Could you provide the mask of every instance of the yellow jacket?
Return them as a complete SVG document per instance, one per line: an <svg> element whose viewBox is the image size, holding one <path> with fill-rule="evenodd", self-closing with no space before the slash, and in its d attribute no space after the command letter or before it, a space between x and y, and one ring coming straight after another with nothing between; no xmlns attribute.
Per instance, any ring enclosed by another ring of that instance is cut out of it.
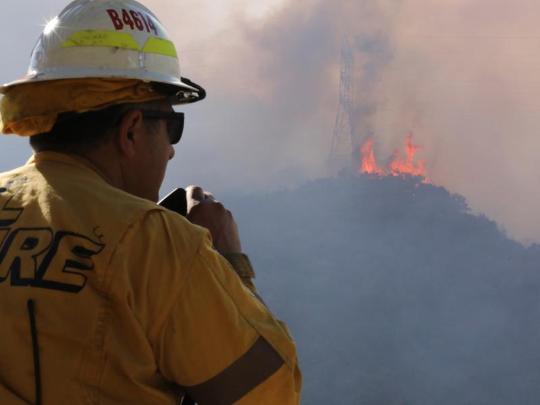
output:
<svg viewBox="0 0 540 405"><path fill-rule="evenodd" d="M34 403L40 395L44 404L175 404L185 390L200 404L299 404L301 381L294 344L286 329L241 281L227 261L213 249L208 231L147 200L135 197L111 186L86 162L59 153L43 152L34 156L25 166L0 175L0 404Z"/></svg>

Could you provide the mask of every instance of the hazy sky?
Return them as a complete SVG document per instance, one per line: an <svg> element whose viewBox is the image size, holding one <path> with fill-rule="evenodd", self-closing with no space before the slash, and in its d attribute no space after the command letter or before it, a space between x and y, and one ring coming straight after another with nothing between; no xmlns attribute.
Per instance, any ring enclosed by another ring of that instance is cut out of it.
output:
<svg viewBox="0 0 540 405"><path fill-rule="evenodd" d="M536 207L540 205L540 169L537 156L540 146L540 77L536 77L540 66L540 5L537 1L479 0L332 0L229 0L148 0L144 3L156 12L170 32L179 50L183 74L207 87L209 95L205 102L184 108L187 113L186 132L165 181L164 189L195 182L216 190L260 190L290 186L308 179L328 175L327 161L338 100L340 48L345 35L350 39L356 59L355 112L356 141L372 135L380 161L387 159L409 131L413 132L433 181L465 196L472 208L499 222L509 233L523 241L540 241L540 221L536 221ZM64 0L3 0L3 33L0 40L4 54L1 62L0 81L10 81L25 73L29 53L45 22L63 8ZM6 169L24 161L30 152L24 139L4 138L0 169Z"/></svg>

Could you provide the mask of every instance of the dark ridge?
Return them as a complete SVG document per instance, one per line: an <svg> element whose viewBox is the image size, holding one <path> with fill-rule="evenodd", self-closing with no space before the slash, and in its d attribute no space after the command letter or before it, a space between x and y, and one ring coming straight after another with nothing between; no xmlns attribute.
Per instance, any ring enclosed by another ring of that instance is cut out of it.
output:
<svg viewBox="0 0 540 405"><path fill-rule="evenodd" d="M526 247L508 238L493 221L470 213L464 199L439 187L421 183L419 178L345 176L313 181L296 189L242 196L230 195L223 198L237 216L245 250L250 255L257 272L257 286L274 312L288 323L297 341L305 380L303 404L459 405L540 404L540 246Z"/></svg>

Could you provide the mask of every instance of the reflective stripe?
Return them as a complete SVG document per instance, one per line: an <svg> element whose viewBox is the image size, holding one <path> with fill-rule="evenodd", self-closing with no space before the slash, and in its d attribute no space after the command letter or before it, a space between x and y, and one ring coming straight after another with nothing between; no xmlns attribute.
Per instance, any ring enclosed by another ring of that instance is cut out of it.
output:
<svg viewBox="0 0 540 405"><path fill-rule="evenodd" d="M144 52L149 53L160 54L166 56L175 57L176 59L177 55L176 48L172 42L168 40L156 37L150 37L147 41L142 50Z"/></svg>
<svg viewBox="0 0 540 405"><path fill-rule="evenodd" d="M214 405L228 405L237 401L254 388L259 385L280 369L281 366L285 364L284 361L269 343L261 336L250 349L241 357L226 369L211 379L199 385L184 388L195 401L201 405L211 404Z"/></svg>
<svg viewBox="0 0 540 405"><path fill-rule="evenodd" d="M139 46L132 36L128 33L108 31L84 30L86 31L80 31L73 34L62 45L62 47L111 47L135 50L139 50Z"/></svg>
<svg viewBox="0 0 540 405"><path fill-rule="evenodd" d="M147 53L157 54L177 58L177 53L174 44L168 40L156 37L150 36L141 50L137 42L131 34L124 32L89 30L84 30L72 34L62 45L63 48L76 47L110 47L140 51Z"/></svg>

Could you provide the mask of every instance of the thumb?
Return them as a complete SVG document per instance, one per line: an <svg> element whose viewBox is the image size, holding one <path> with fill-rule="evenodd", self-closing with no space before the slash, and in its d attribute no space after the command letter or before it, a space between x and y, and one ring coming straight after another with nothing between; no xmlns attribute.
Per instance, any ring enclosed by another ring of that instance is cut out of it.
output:
<svg viewBox="0 0 540 405"><path fill-rule="evenodd" d="M186 195L188 212L195 206L197 205L205 199L204 192L204 190L200 187L195 185L191 185L187 187L186 188Z"/></svg>

